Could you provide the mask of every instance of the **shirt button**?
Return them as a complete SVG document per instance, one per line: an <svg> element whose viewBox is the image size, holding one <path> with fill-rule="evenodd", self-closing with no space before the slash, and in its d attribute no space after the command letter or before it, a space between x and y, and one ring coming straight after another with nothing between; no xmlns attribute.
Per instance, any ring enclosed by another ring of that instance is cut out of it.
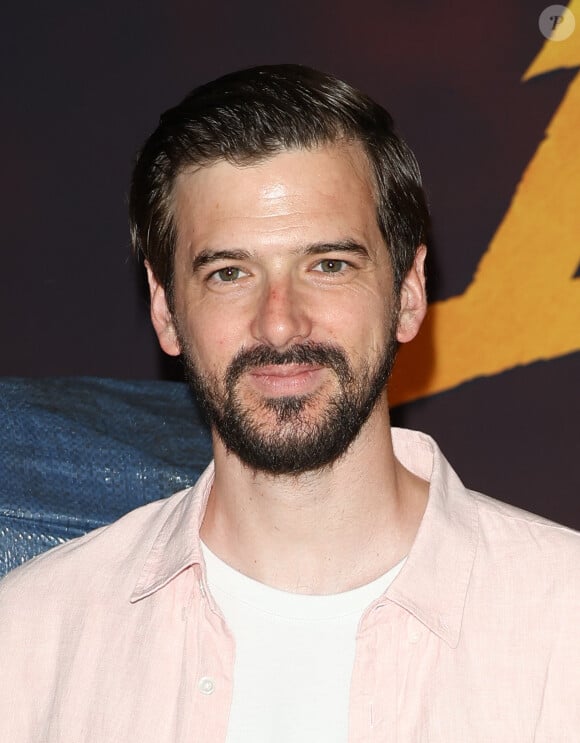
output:
<svg viewBox="0 0 580 743"><path fill-rule="evenodd" d="M198 685L200 692L206 695L210 695L214 692L215 688L215 683L213 679L209 677L202 677L199 681Z"/></svg>
<svg viewBox="0 0 580 743"><path fill-rule="evenodd" d="M408 636L409 642L413 644L416 644L420 639L421 634L419 630L418 629L414 629L410 631L409 630Z"/></svg>

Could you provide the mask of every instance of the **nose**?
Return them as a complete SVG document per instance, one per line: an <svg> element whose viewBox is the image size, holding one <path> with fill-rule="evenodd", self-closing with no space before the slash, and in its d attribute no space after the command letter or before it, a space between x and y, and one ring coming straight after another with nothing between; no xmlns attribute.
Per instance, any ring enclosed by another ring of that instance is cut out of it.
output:
<svg viewBox="0 0 580 743"><path fill-rule="evenodd" d="M291 279L284 281L271 282L265 286L256 309L251 329L252 334L255 340L281 350L297 341L307 339L310 335L312 326L303 297L292 286Z"/></svg>

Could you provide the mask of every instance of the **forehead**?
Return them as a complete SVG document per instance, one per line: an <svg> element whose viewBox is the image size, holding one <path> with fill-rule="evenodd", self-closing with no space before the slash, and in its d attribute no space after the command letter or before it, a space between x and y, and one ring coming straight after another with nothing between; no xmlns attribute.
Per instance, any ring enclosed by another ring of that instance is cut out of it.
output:
<svg viewBox="0 0 580 743"><path fill-rule="evenodd" d="M378 231L374 182L370 165L361 145L357 143L339 143L311 149L286 150L253 164L237 165L223 161L181 173L176 179L173 195L173 210L179 243L201 245L215 240L238 241L254 236L275 241L277 235L284 240L316 237L312 232L321 231L337 233L317 236L325 239L351 237L372 240L380 237Z"/></svg>

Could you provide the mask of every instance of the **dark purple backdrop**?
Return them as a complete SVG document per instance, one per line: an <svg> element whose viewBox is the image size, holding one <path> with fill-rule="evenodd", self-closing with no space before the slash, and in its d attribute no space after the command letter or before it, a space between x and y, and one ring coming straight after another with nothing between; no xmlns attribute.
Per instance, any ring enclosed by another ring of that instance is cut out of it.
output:
<svg viewBox="0 0 580 743"><path fill-rule="evenodd" d="M547 3L530 0L478 3L310 2L280 4L258 0L236 3L134 2L112 4L92 1L9 5L3 9L1 51L3 56L2 177L3 224L0 327L2 375L94 375L128 378L151 378L175 373L157 350L149 324L142 279L130 256L126 219L126 192L133 154L156 123L159 113L197 84L232 69L262 63L296 61L329 70L364 89L389 108L421 161L434 219L430 296L438 300L460 293L468 285L478 261L505 212L513 191L575 71L557 71L521 84L521 77L543 44L536 20ZM433 433L468 485L570 524L580 527L580 447L578 435L580 353L523 367L395 409L394 421Z"/></svg>

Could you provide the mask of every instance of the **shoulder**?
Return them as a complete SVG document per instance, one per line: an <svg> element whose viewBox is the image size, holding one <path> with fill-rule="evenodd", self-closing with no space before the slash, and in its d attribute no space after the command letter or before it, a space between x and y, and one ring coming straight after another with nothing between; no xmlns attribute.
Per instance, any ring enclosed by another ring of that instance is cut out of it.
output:
<svg viewBox="0 0 580 743"><path fill-rule="evenodd" d="M528 585L531 579L538 589L550 590L561 595L573 595L577 602L580 598L580 533L542 517L473 491L468 491L476 502L478 521L478 560L493 564L499 570L508 572Z"/></svg>
<svg viewBox="0 0 580 743"><path fill-rule="evenodd" d="M0 582L0 627L5 616L33 607L45 606L62 601L64 595L74 602L76 598L90 593L96 596L110 588L113 581L118 592L124 593L125 585L129 596L158 534L172 514L184 507L187 500L195 497L195 489L186 489L164 500L152 502L130 512L112 524L100 528L41 554L7 574Z"/></svg>
<svg viewBox="0 0 580 743"><path fill-rule="evenodd" d="M479 518L480 527L486 532L496 532L516 539L520 538L525 541L532 540L539 547L553 546L554 549L575 549L580 551L580 532L549 520L543 517L475 491L467 491L475 500Z"/></svg>

